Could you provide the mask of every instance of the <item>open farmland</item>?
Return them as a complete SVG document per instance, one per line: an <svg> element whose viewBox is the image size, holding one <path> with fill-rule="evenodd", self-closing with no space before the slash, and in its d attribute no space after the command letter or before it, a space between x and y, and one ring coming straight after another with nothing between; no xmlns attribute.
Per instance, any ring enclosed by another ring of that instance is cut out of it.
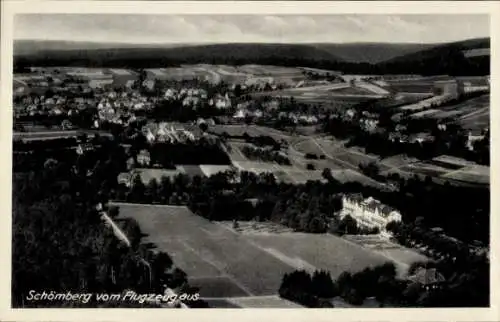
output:
<svg viewBox="0 0 500 322"><path fill-rule="evenodd" d="M482 115L488 115L489 117L490 98L488 94L467 100L458 104L451 105L440 107L441 112L433 115L432 118L460 117L459 121L468 119L473 120L475 116Z"/></svg>
<svg viewBox="0 0 500 322"><path fill-rule="evenodd" d="M194 79L201 79L216 84L222 81L232 84L241 84L250 85L255 84L276 83L285 84L292 86L296 84L304 78L300 69L275 66L251 65L239 66L200 64L194 65L181 65L181 67L155 68L146 70L149 74L150 78L178 81Z"/></svg>
<svg viewBox="0 0 500 322"><path fill-rule="evenodd" d="M382 184L373 179L362 174L356 171L349 169L339 169L335 170L331 170L332 177L337 181L342 183L353 182L358 182L366 186L370 186L376 188L386 188Z"/></svg>
<svg viewBox="0 0 500 322"><path fill-rule="evenodd" d="M300 102L309 103L316 103L331 104L335 107L339 107L339 108L352 106L357 103L367 101L376 98L382 98L384 95L377 95L371 92L368 94L359 92L354 89L355 93L351 94L336 92L341 89L349 88L351 85L344 83L331 83L333 84L308 87L302 87L287 89L279 91L267 92L260 92L252 94L254 96L265 96L270 95L274 97L292 97Z"/></svg>
<svg viewBox="0 0 500 322"><path fill-rule="evenodd" d="M387 166L392 168L395 167L399 167L412 163L418 162L418 159L413 157L408 156L404 154L398 154L400 155L396 155L383 159L381 163Z"/></svg>
<svg viewBox="0 0 500 322"><path fill-rule="evenodd" d="M423 162L419 162L417 163L409 164L406 166L399 168L402 170L408 172L415 173L426 176L437 177L442 175L448 172L450 170L448 169L431 163Z"/></svg>
<svg viewBox="0 0 500 322"><path fill-rule="evenodd" d="M332 278L338 277L342 272L347 271L355 272L361 270L366 267L381 264L389 260L348 242L343 239L333 235L327 234L283 233L284 234L266 235L248 235L248 238L258 247L265 252L281 259L294 266L298 269L305 269L309 271L313 271L317 269L322 269L330 271Z"/></svg>
<svg viewBox="0 0 500 322"><path fill-rule="evenodd" d="M388 80L386 81L389 85L388 89L394 92L411 93L433 93L434 81L428 80L414 80L394 81Z"/></svg>
<svg viewBox="0 0 500 322"><path fill-rule="evenodd" d="M358 271L366 267L383 263L388 259L331 235L317 235L297 233L288 233L265 235L256 235L238 234L229 229L193 214L185 207L138 205L116 203L120 208L120 217L128 217L137 220L146 236L144 241L154 243L159 251L165 251L171 255L175 264L186 272L192 285L201 287L201 296L216 298L276 295L280 285L283 274L305 266L326 269L336 277L345 270Z"/></svg>
<svg viewBox="0 0 500 322"><path fill-rule="evenodd" d="M489 108L482 110L475 114L467 116L462 116L458 121L458 122L464 129L471 130L481 130L485 128L489 128L490 126L490 113Z"/></svg>
<svg viewBox="0 0 500 322"><path fill-rule="evenodd" d="M188 273L192 285L202 287L202 296L209 297L226 297L277 294L283 273L292 272L294 268L254 246L244 236L234 233L220 225L214 224L203 218L193 214L185 207L156 206L119 204L121 216L135 218L144 232L148 234L145 240L155 244L161 250L171 254L175 264Z"/></svg>
<svg viewBox="0 0 500 322"><path fill-rule="evenodd" d="M441 176L441 178L451 179L459 181L474 183L480 184L484 184L486 185L490 183L490 167L483 166L477 165L470 166L464 167L455 171L450 172Z"/></svg>
<svg viewBox="0 0 500 322"><path fill-rule="evenodd" d="M407 270L412 263L419 262L426 262L430 259L416 251L402 246L386 240L382 239L377 236L361 235L345 235L344 238L366 248L374 251L386 257L391 258L392 261L398 263L399 273L402 278L407 272Z"/></svg>
<svg viewBox="0 0 500 322"><path fill-rule="evenodd" d="M270 296L248 297L244 297L234 298L228 299L229 302L243 308L302 308L302 306L288 300L282 298L277 295Z"/></svg>
<svg viewBox="0 0 500 322"><path fill-rule="evenodd" d="M205 173L204 173L199 165L177 165L177 169L178 169L184 173L185 173L190 176L205 176Z"/></svg>
<svg viewBox="0 0 500 322"><path fill-rule="evenodd" d="M344 88L340 88L331 90L332 94L343 95L373 95L373 92L365 88L361 87L342 87Z"/></svg>
<svg viewBox="0 0 500 322"><path fill-rule="evenodd" d="M302 75L302 71L298 68L286 67L277 66L263 65L243 65L238 68L239 72L244 72L250 74L262 76L271 76L269 75L278 76L298 76Z"/></svg>

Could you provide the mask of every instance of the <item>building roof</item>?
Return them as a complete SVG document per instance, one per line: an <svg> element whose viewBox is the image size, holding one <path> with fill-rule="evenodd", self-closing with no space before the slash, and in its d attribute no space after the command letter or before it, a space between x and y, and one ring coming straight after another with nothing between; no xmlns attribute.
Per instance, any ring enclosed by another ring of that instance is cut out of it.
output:
<svg viewBox="0 0 500 322"><path fill-rule="evenodd" d="M358 193L356 194L352 194L344 196L350 201L362 205L373 211L378 210L383 216L387 217L391 212L395 211L395 209L382 203L378 200L373 198L371 196L365 199L363 198L362 194Z"/></svg>
<svg viewBox="0 0 500 322"><path fill-rule="evenodd" d="M417 283L424 285L429 285L439 283L441 283L445 281L445 279L442 274L441 274L434 268L428 269L424 268L420 268L415 274L415 275L409 277L409 278L412 282Z"/></svg>

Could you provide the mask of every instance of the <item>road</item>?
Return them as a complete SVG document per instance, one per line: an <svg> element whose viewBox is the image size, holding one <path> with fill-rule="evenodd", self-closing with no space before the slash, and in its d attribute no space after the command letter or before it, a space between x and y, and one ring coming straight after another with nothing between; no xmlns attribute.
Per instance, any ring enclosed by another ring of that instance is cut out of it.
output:
<svg viewBox="0 0 500 322"><path fill-rule="evenodd" d="M112 137L111 133L103 131L93 130L71 130L65 131L62 130L58 131L51 131L29 132L13 132L13 139L23 139L28 140L47 139L77 137L80 133L84 133L88 135L95 135L96 133L102 136L107 136Z"/></svg>

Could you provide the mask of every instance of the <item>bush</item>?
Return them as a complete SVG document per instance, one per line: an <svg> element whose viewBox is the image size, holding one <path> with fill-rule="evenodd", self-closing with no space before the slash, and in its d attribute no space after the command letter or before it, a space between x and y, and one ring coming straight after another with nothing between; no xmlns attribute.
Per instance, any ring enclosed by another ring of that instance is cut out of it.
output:
<svg viewBox="0 0 500 322"><path fill-rule="evenodd" d="M315 170L316 168L314 164L309 163L306 165L306 169L309 170Z"/></svg>

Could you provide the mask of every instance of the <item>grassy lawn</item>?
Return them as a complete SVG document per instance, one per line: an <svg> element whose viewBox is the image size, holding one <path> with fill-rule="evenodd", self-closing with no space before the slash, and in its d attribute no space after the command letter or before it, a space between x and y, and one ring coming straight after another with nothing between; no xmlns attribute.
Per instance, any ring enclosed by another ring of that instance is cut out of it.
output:
<svg viewBox="0 0 500 322"><path fill-rule="evenodd" d="M202 295L206 297L254 296L276 295L284 273L291 272L297 268L312 267L329 270L334 278L346 270L357 271L369 266L387 262L386 258L342 239L331 235L317 235L297 233L267 234L238 234L223 226L211 222L193 214L186 207L153 206L145 205L116 204L120 207L121 217L131 217L136 219L147 236L145 241L155 243L157 248L170 254L177 266L186 271L193 286L198 286Z"/></svg>
<svg viewBox="0 0 500 322"><path fill-rule="evenodd" d="M227 277L221 276L223 277L190 278L189 277L189 282L191 286L200 288L200 296L206 298L233 297L248 296L249 294L242 289Z"/></svg>
<svg viewBox="0 0 500 322"><path fill-rule="evenodd" d="M296 259L307 262L319 269L324 269L330 271L332 278L336 278L344 271L350 271L355 272L369 266L381 264L388 261L388 259L350 243L336 236L325 234L319 235L299 233L291 233L291 234L265 235L254 235L249 237L253 242L263 248L270 250L275 250L291 259Z"/></svg>
<svg viewBox="0 0 500 322"><path fill-rule="evenodd" d="M212 286L206 278L214 277L227 276L232 279L226 280L214 279L214 285L219 285L221 297L234 296L235 289L246 289L254 295L269 295L276 294L284 273L293 271L293 268L267 253L249 243L245 236L236 234L225 228L193 214L186 207L168 207L141 205L122 205L120 207L121 216L136 218L144 233L148 234L146 241L155 243L158 249L169 253L173 258L175 263L188 274L188 276L196 281L196 277L204 277L197 283ZM221 283L233 283L235 279L237 281L233 287L222 287ZM227 289L227 293L222 292L224 288ZM208 290L202 292L212 292Z"/></svg>

